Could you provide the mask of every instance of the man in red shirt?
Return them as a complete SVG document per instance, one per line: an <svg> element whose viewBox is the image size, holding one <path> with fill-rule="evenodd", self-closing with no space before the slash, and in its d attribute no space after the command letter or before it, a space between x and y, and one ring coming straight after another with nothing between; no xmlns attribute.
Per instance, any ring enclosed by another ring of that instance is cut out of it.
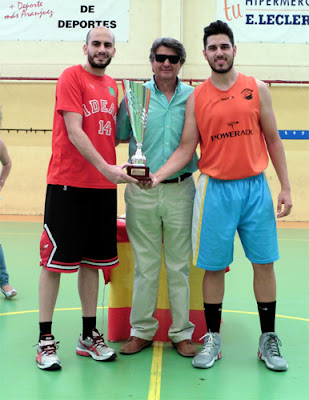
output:
<svg viewBox="0 0 309 400"><path fill-rule="evenodd" d="M97 27L89 31L83 50L87 58L86 63L68 68L61 75L57 83L52 142L52 153L47 175L47 188L44 219L44 230L41 238L40 251L42 268L39 287L40 333L36 359L39 368L47 370L61 369L61 365L56 349L56 344L51 329L53 313L58 293L61 273L78 272L78 286L83 318L83 330L76 347L76 353L83 356L89 356L98 361L112 360L116 358L116 352L106 346L103 337L96 328L96 313L98 294L98 270L118 265L116 232L117 228L117 201L116 184L121 183L138 182L133 178L128 176L123 169L127 164L116 166L115 141L115 123L118 106L118 91L116 82L104 73L115 54L115 41L113 33L105 27Z"/></svg>

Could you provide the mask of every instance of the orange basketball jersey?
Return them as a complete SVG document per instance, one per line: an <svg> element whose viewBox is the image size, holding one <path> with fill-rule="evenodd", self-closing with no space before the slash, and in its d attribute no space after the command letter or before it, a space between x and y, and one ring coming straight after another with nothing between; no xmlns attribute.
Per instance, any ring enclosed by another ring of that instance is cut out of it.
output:
<svg viewBox="0 0 309 400"><path fill-rule="evenodd" d="M260 115L260 101L258 89L255 79L239 73L238 77L233 86L226 91L218 90L209 79L197 87L194 92L195 100L195 115L201 138L200 142L201 156L198 165L201 172L217 179L227 180L240 179L260 174L268 166L268 156L263 134L259 123Z"/></svg>

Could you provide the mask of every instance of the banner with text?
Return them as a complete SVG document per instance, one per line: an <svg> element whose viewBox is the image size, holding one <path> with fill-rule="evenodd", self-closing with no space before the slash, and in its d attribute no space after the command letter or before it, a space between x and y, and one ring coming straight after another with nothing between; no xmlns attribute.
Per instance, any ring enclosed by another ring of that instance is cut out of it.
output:
<svg viewBox="0 0 309 400"><path fill-rule="evenodd" d="M0 19L0 40L7 41L23 40L24 41L81 41L85 40L86 34L91 28L99 26L104 26L111 29L115 35L116 41L128 41L129 37L129 12L130 0L106 0L102 1L94 0L53 0L31 1L27 2L12 0L1 0Z"/></svg>
<svg viewBox="0 0 309 400"><path fill-rule="evenodd" d="M250 42L287 43L309 43L309 0L217 0L217 18L227 23L232 28L236 42Z"/></svg>

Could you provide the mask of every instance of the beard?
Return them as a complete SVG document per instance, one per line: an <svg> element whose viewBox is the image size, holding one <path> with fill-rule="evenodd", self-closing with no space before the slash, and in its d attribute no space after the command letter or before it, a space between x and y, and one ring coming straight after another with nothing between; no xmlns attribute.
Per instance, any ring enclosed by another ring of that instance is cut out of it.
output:
<svg viewBox="0 0 309 400"><path fill-rule="evenodd" d="M93 68L102 69L106 68L111 62L112 58L110 58L104 63L99 63L95 62L94 57L91 57L88 53L88 61L89 63Z"/></svg>
<svg viewBox="0 0 309 400"><path fill-rule="evenodd" d="M223 74L228 72L233 68L234 58L230 61L230 62L226 68L219 69L215 67L215 66L210 63L209 64L209 65L214 72L221 74Z"/></svg>

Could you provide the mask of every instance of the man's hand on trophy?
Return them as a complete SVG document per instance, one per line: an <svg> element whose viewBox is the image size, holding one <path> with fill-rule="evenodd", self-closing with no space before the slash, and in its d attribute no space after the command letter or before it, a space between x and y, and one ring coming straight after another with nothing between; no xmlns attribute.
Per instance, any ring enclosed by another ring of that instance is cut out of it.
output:
<svg viewBox="0 0 309 400"><path fill-rule="evenodd" d="M151 187L153 188L157 186L161 181L154 175L151 175Z"/></svg>
<svg viewBox="0 0 309 400"><path fill-rule="evenodd" d="M148 179L142 180L144 179L139 179L139 182L137 184L140 188L141 189L145 190L153 188L152 187L152 176L153 176L150 172L149 175Z"/></svg>
<svg viewBox="0 0 309 400"><path fill-rule="evenodd" d="M105 175L107 179L116 184L125 183L138 183L138 180L128 175L127 175L126 171L122 170L127 167L131 163L125 163L119 166L115 165L108 165L108 168L104 171L104 175Z"/></svg>

